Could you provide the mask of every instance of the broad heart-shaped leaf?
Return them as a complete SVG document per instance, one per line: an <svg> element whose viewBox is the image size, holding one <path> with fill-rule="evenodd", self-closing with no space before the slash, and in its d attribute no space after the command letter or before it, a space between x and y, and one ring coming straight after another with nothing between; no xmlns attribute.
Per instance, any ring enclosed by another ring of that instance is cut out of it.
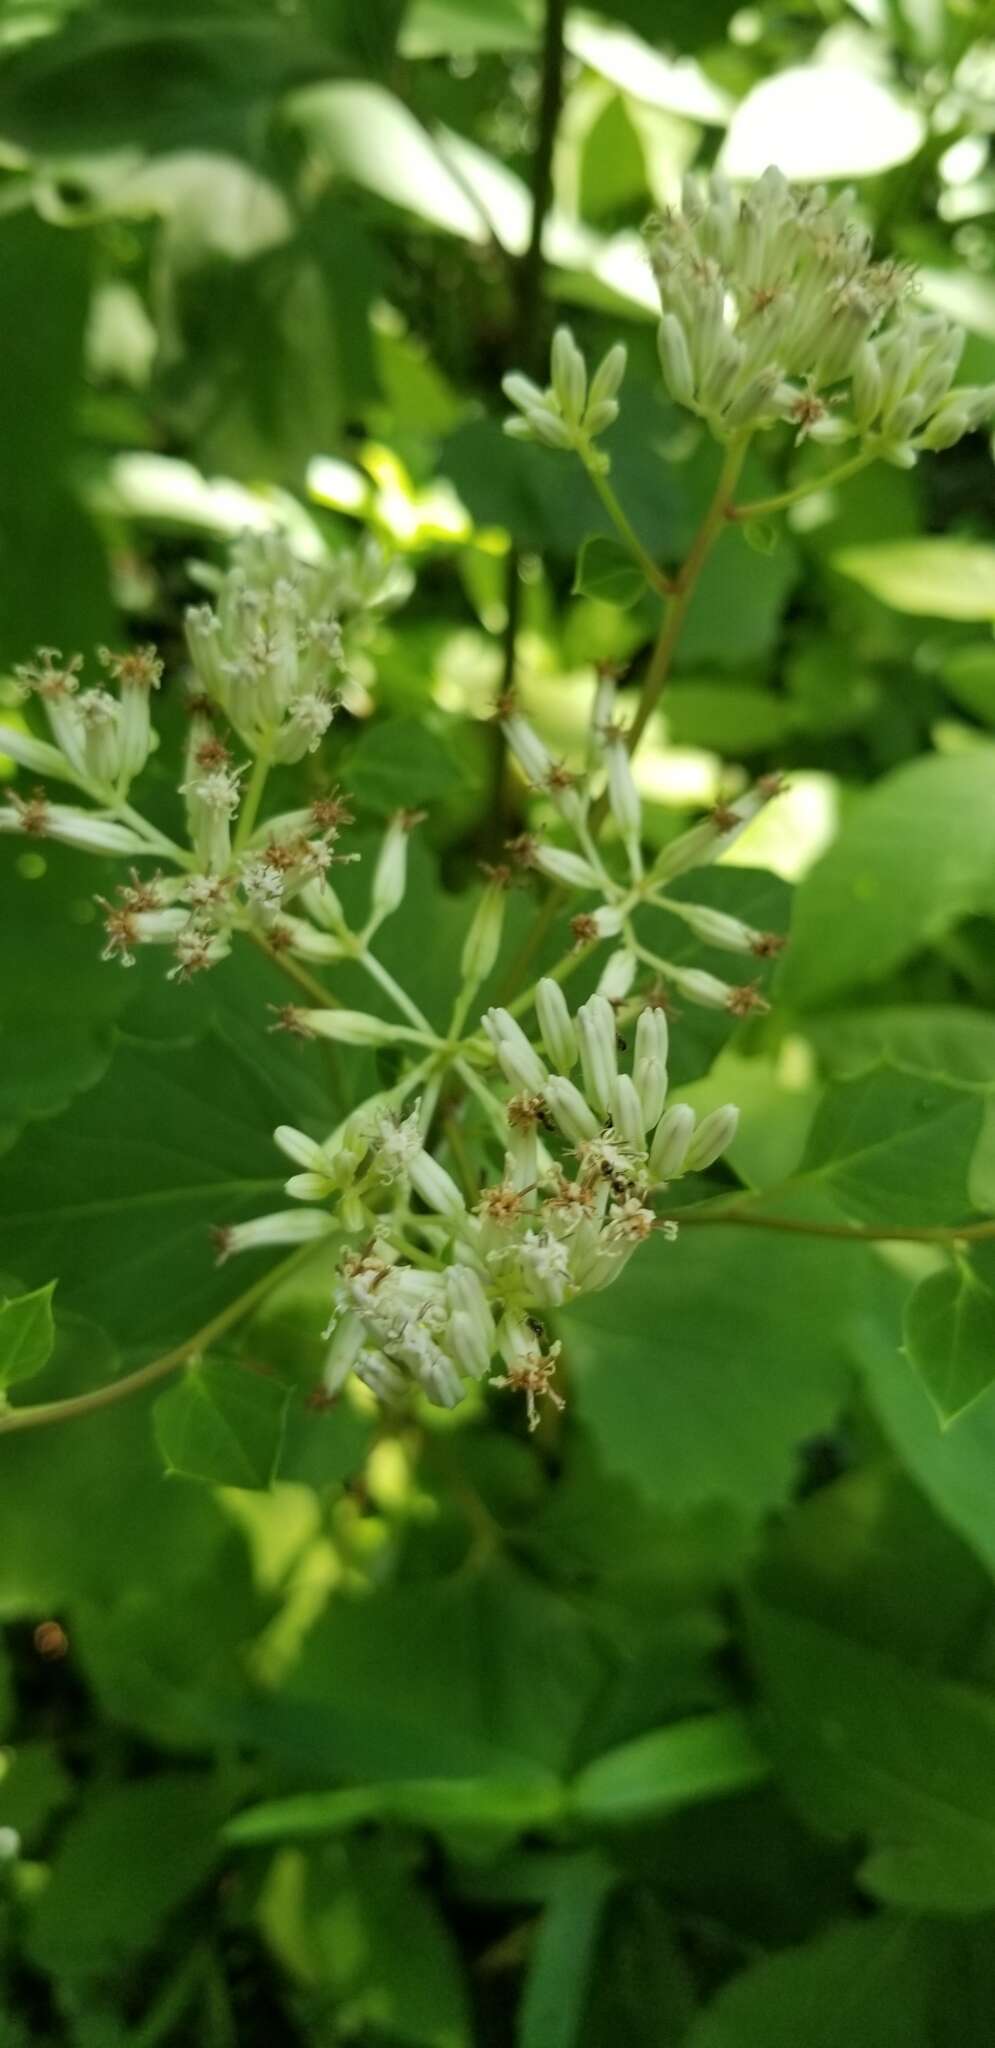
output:
<svg viewBox="0 0 995 2048"><path fill-rule="evenodd" d="M835 1214L860 1223L903 1226L956 1224L966 1221L973 1212L995 1210L995 1090L973 1082L956 1082L943 1075L918 1073L883 1064L860 1075L831 1085L820 1100L798 1172L778 1190L770 1190L756 1200L764 1209L804 1215Z"/></svg>
<svg viewBox="0 0 995 2048"><path fill-rule="evenodd" d="M273 1379L229 1361L209 1360L188 1370L155 1404L154 1419L157 1440L168 1469L182 1476L237 1488L264 1489L273 1481L282 1442L289 1391Z"/></svg>
<svg viewBox="0 0 995 2048"><path fill-rule="evenodd" d="M265 1027L235 1043L218 1024L193 1046L166 1048L124 1043L103 1080L78 1099L62 1118L33 1125L8 1157L0 1197L0 1227L9 1264L29 1286L60 1274L60 1306L89 1317L118 1339L124 1361L143 1359L192 1334L260 1273L255 1257L216 1266L210 1228L290 1206L283 1194L284 1164L271 1139L277 1123L331 1120L311 1047L293 1047L304 1058L288 1060L280 1041L273 1056Z"/></svg>
<svg viewBox="0 0 995 2048"><path fill-rule="evenodd" d="M624 609L636 603L646 590L646 579L626 548L618 540L595 533L584 541L578 561L573 589L576 594L584 595Z"/></svg>
<svg viewBox="0 0 995 2048"><path fill-rule="evenodd" d="M949 537L929 537L865 545L840 551L833 559L833 565L887 605L905 613L962 621L995 620L995 546Z"/></svg>
<svg viewBox="0 0 995 2048"><path fill-rule="evenodd" d="M843 1924L802 1945L765 1957L740 1972L719 1991L687 2035L686 2048L895 2048L932 2048L937 2038L932 2030L923 1967L926 1930L920 1921L883 1914L867 1922Z"/></svg>
<svg viewBox="0 0 995 2048"><path fill-rule="evenodd" d="M652 1240L609 1291L582 1299L561 1318L577 1407L593 1433L608 1471L630 1478L649 1498L677 1513L705 1502L726 1500L747 1516L756 1516L786 1499L796 1474L802 1444L831 1425L844 1396L858 1331L870 1320L886 1346L898 1345L897 1318L881 1269L868 1249L735 1227L698 1229L687 1226L673 1246Z"/></svg>
<svg viewBox="0 0 995 2048"><path fill-rule="evenodd" d="M964 1410L986 1393L995 1378L995 1296L966 1257L962 1257L920 1282L907 1306L904 1331L906 1349L944 1424L952 1423Z"/></svg>
<svg viewBox="0 0 995 2048"><path fill-rule="evenodd" d="M834 1837L858 1837L870 1846L858 1874L865 1888L889 1903L927 1912L976 1913L995 1908L995 1697L911 1667L886 1652L862 1645L798 1612L753 1595L748 1612L753 1657L766 1709L771 1755L792 1798L812 1826Z"/></svg>
<svg viewBox="0 0 995 2048"><path fill-rule="evenodd" d="M51 1282L30 1293L0 1301L0 1389L33 1376L46 1364L53 1347L55 1334L51 1303L56 1282Z"/></svg>
<svg viewBox="0 0 995 2048"><path fill-rule="evenodd" d="M330 1777L359 1784L402 1779L500 1777L518 1783L537 1769L563 1774L594 1702L600 1698L611 1660L604 1639L575 1606L518 1567L501 1560L474 1571L380 1588L375 1599L335 1599L312 1631L283 1693L249 1706L235 1735L286 1760L296 1782L327 1783Z"/></svg>
<svg viewBox="0 0 995 2048"><path fill-rule="evenodd" d="M779 992L799 1007L820 1006L846 989L882 979L919 949L935 941L965 916L995 912L995 748L982 745L966 754L919 759L896 770L853 804L837 839L797 890L791 944L780 969Z"/></svg>

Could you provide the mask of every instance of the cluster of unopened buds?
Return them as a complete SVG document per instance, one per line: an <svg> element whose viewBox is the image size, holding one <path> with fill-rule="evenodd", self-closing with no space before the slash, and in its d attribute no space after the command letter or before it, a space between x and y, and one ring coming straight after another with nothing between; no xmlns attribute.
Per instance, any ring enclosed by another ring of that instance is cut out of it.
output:
<svg viewBox="0 0 995 2048"><path fill-rule="evenodd" d="M38 699L48 724L47 740L20 725L0 728L0 751L46 783L25 795L12 790L0 806L0 831L17 832L128 861L132 871L112 902L105 902L106 956L131 966L141 945L166 946L173 955L169 975L183 980L225 959L239 931L302 960L330 961L341 957L339 902L327 879L340 832L352 815L335 793L258 823L260 799L269 769L317 751L334 716L345 671L345 648L378 612L406 597L411 582L370 546L315 565L298 562L282 535L247 536L235 546L230 570L214 579L215 603L190 607L185 620L193 680L180 791L186 842L171 838L131 803L131 789L158 744L150 707L164 669L152 647L98 657L110 684L82 688L82 658L46 649L16 672L23 694ZM83 803L52 801L45 784L66 783ZM140 873L133 863L151 858L158 864L151 875Z"/></svg>
<svg viewBox="0 0 995 2048"><path fill-rule="evenodd" d="M651 223L646 236L663 310L658 332L661 367L670 397L702 418L715 438L729 443L787 422L801 439L857 443L862 456L909 468L920 452L946 450L995 414L995 386L954 385L965 333L939 313L925 312L915 305L916 272L901 263L873 260L869 232L855 220L852 190L829 197L823 187L794 188L772 167L740 197L719 172L705 183L691 174L685 179L682 204ZM610 351L588 387L584 360L568 331L561 328L553 341L550 386L544 390L515 373L504 380L504 391L517 409L506 431L579 453L591 465L591 442L613 422L626 359L618 347ZM593 461L606 468L608 458L599 449Z"/></svg>

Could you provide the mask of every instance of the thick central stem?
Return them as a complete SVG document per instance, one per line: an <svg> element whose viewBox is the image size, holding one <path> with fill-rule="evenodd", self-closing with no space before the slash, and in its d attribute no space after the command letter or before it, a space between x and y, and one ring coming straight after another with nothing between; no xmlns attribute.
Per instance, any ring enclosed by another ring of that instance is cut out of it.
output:
<svg viewBox="0 0 995 2048"><path fill-rule="evenodd" d="M724 524L748 445L748 436L728 446L713 496L676 580L676 588L667 603L661 627L644 681L637 712L628 736L629 752L635 752L668 679L672 661L702 569Z"/></svg>

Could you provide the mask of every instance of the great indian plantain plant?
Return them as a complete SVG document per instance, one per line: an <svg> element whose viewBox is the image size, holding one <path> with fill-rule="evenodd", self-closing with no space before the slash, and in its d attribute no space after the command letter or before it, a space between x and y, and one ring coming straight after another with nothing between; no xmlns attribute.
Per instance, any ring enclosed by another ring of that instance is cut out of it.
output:
<svg viewBox="0 0 995 2048"><path fill-rule="evenodd" d="M550 1314L578 1296L611 1287L637 1249L677 1237L665 1192L682 1174L706 1172L734 1139L738 1110L729 1103L702 1117L668 1095L668 1013L674 996L742 1018L767 1005L748 968L738 981L665 959L646 944L643 911L665 907L703 943L748 962L776 953L783 939L670 890L675 879L718 859L782 785L776 775L730 797L647 861L632 757L663 688L696 579L723 524L768 519L809 489L845 481L875 459L909 467L921 451L947 449L995 409L995 389L954 385L963 333L916 304L913 272L873 257L851 195L795 190L773 169L740 198L721 177L685 183L683 207L651 225L647 243L662 302L658 350L669 395L700 418L725 451L718 485L683 565L664 569L649 556L611 485L599 438L617 417L627 352L617 343L591 375L568 329L556 332L545 390L515 371L503 383L515 410L506 431L581 460L631 556L663 603L663 619L631 720L620 716L616 677L602 673L592 696L585 761L558 761L511 697L496 708L507 749L554 826L537 819L490 874L462 951L460 988L446 1029L439 1033L377 955L378 931L404 904L411 812L391 819L374 862L365 921L350 925L332 880L353 815L337 787L298 809L266 812L269 771L315 753L335 760L330 734L355 638L378 612L408 595L407 571L370 548L310 565L279 535L245 536L209 602L188 610L189 718L181 785L188 836L182 845L163 834L132 798L157 740L151 711L163 668L153 648L98 654L104 680L83 688L82 661L44 648L18 679L44 711L50 737L4 728L0 745L29 775L68 787L68 803L31 782L0 805L0 829L119 858L128 875L104 909L107 959L131 966L141 946L163 947L173 981L209 971L239 943L260 946L296 986L273 1028L351 1048L394 1048L398 1079L357 1106L322 1142L285 1123L274 1140L296 1169L285 1185L291 1207L215 1230L217 1256L333 1240L339 1249L322 1385L331 1397L353 1372L386 1403L403 1402L413 1385L443 1408L458 1405L472 1379L522 1391L532 1427L543 1396L560 1403ZM570 950L531 986L480 1014L478 998L499 957L508 888L517 869L532 870L573 906ZM733 493L750 440L785 423L802 439L854 445L830 475L761 503L736 504ZM479 1102L488 1136L471 1174L447 1167L439 1102L464 1094ZM340 1006L334 970L355 964L391 1003L393 1019ZM604 955L595 992L573 1013L563 988L582 964Z"/></svg>

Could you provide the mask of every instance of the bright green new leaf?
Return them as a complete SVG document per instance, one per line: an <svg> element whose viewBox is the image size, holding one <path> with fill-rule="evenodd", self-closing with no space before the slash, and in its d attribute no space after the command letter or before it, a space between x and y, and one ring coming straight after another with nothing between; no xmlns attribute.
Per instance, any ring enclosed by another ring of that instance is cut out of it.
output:
<svg viewBox="0 0 995 2048"><path fill-rule="evenodd" d="M801 1007L817 1007L854 986L879 981L921 948L934 943L966 916L995 913L995 747L955 756L929 756L900 767L852 805L836 840L797 891L791 943L780 970L778 987L786 1000Z"/></svg>
<svg viewBox="0 0 995 2048"><path fill-rule="evenodd" d="M537 1776L533 1778L500 1777L407 1780L296 1794L247 1809L228 1824L225 1838L236 1847L276 1841L335 1835L372 1821L393 1822L445 1832L462 1830L501 1835L554 1824L565 1810L564 1790L554 1777Z"/></svg>
<svg viewBox="0 0 995 2048"><path fill-rule="evenodd" d="M919 1373L944 1424L950 1423L985 1393L995 1379L995 1296L979 1277L966 1257L959 1259L922 1281L910 1299L905 1320L905 1342L911 1361Z"/></svg>
<svg viewBox="0 0 995 2048"><path fill-rule="evenodd" d="M833 566L859 584L880 601L903 613L962 621L995 620L995 546L949 537L929 537L912 540L888 541L842 550L833 559Z"/></svg>
<svg viewBox="0 0 995 2048"><path fill-rule="evenodd" d="M0 1301L0 1389L32 1377L45 1365L52 1351L55 1334L52 1310L52 1297L57 1283L53 1281L33 1292Z"/></svg>
<svg viewBox="0 0 995 2048"><path fill-rule="evenodd" d="M269 1378L233 1362L209 1360L186 1371L180 1381L157 1400L154 1413L156 1436L168 1469L185 1477L236 1487L261 1488L272 1482L280 1453L289 1391Z"/></svg>
<svg viewBox="0 0 995 2048"><path fill-rule="evenodd" d="M731 1712L706 1716L650 1732L587 1765L575 1781L570 1794L570 1809L580 1820L617 1826L642 1821L761 1784L768 1774L768 1764L743 1713Z"/></svg>

